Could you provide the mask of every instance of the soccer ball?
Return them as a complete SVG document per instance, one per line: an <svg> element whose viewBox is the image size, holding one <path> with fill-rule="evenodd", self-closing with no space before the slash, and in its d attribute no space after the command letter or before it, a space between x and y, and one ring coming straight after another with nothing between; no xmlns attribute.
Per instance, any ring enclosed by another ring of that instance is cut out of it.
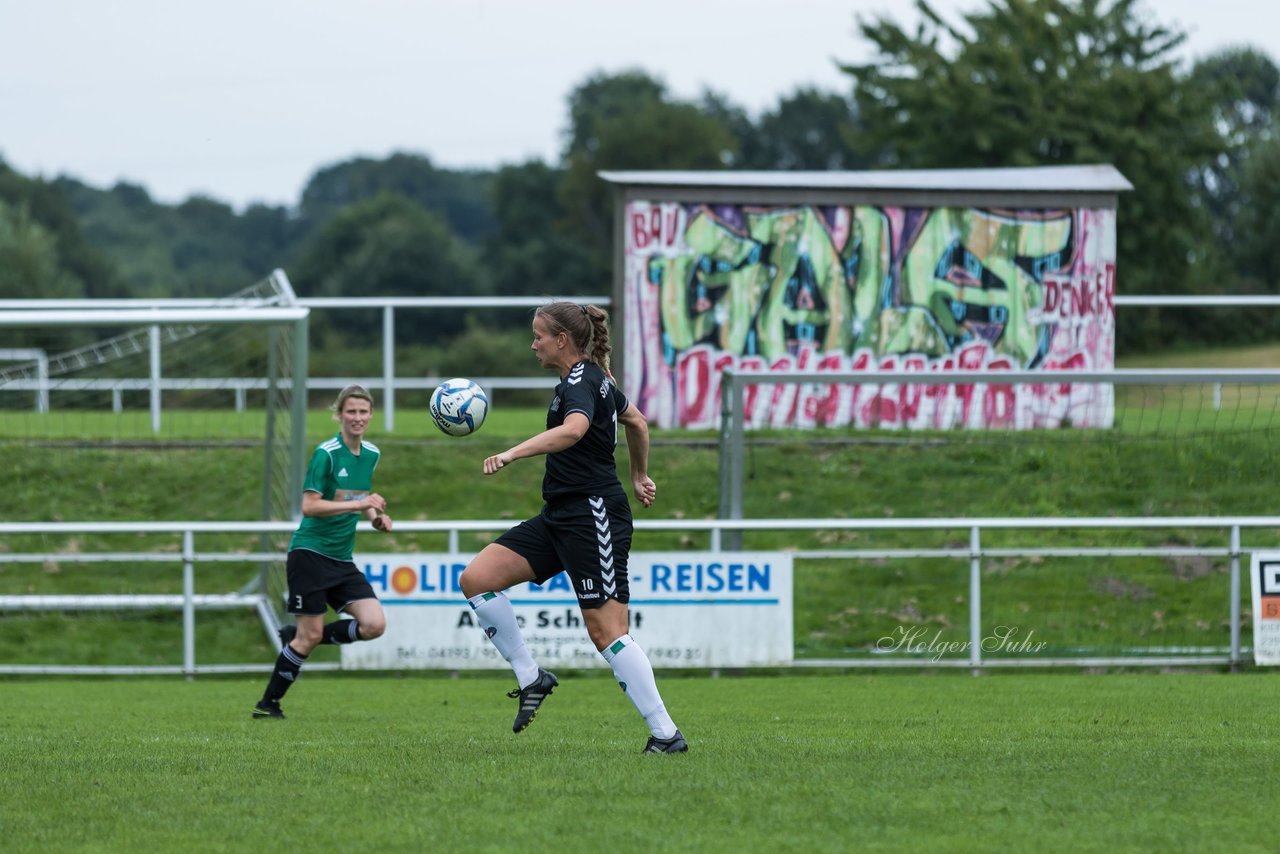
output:
<svg viewBox="0 0 1280 854"><path fill-rule="evenodd" d="M453 378L439 385L432 393L429 403L429 411L435 423L441 431L451 436L466 436L478 430L485 420L489 405L487 396L482 388L472 380L464 378Z"/></svg>

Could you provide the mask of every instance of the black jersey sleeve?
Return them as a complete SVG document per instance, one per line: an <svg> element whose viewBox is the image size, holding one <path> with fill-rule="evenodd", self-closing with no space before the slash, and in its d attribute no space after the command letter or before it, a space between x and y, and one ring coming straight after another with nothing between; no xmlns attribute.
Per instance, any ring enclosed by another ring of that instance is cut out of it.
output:
<svg viewBox="0 0 1280 854"><path fill-rule="evenodd" d="M596 406L596 397L590 373L585 370L588 363L580 361L569 373L563 382L560 408L563 419L573 412L582 412L589 421L594 421Z"/></svg>
<svg viewBox="0 0 1280 854"><path fill-rule="evenodd" d="M620 388L614 385L612 390L615 408L616 413L620 416L624 413L629 405L629 401Z"/></svg>

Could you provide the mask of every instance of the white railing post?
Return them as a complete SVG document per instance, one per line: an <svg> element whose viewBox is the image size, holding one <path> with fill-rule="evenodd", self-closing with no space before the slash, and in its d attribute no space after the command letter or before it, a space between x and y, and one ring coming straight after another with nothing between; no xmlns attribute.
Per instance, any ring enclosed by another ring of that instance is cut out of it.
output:
<svg viewBox="0 0 1280 854"><path fill-rule="evenodd" d="M41 350L37 357L37 372L38 386L36 406L38 412L46 414L49 410L49 366L47 354Z"/></svg>
<svg viewBox="0 0 1280 854"><path fill-rule="evenodd" d="M1241 622L1240 599L1241 592L1240 561L1241 546L1240 525L1232 525L1230 535L1230 603L1229 607L1230 643L1229 659L1231 668L1236 669L1240 661L1240 644Z"/></svg>
<svg viewBox="0 0 1280 854"><path fill-rule="evenodd" d="M981 554L980 531L978 525L970 528L969 619L970 666L976 669L982 665L981 630Z"/></svg>
<svg viewBox="0 0 1280 854"><path fill-rule="evenodd" d="M389 304L383 308L383 378L384 382L383 395L384 429L389 433L394 431L395 411L395 386L394 349L395 310L393 306Z"/></svg>
<svg viewBox="0 0 1280 854"><path fill-rule="evenodd" d="M725 369L721 382L721 395L719 497L718 517L724 519L741 519L743 515L743 476L742 461L745 445L744 405L745 391L732 369ZM722 537L727 543L726 548L733 551L742 550L742 530L734 529Z"/></svg>
<svg viewBox="0 0 1280 854"><path fill-rule="evenodd" d="M187 529L183 534L183 673L189 680L195 677L195 575L194 566L195 556L193 531Z"/></svg>
<svg viewBox="0 0 1280 854"><path fill-rule="evenodd" d="M160 327L152 324L149 328L150 362L150 402L151 424L153 433L159 433L161 428L161 391L160 387L161 367Z"/></svg>

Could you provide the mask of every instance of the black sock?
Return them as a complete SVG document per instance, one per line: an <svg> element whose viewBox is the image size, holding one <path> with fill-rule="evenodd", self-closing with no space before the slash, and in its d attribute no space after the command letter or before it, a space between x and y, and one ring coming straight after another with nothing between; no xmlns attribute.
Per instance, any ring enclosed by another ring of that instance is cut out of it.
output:
<svg viewBox="0 0 1280 854"><path fill-rule="evenodd" d="M291 686L299 677L302 666L307 658L293 650L291 646L286 645L279 654L273 671L261 701L268 704L277 704Z"/></svg>
<svg viewBox="0 0 1280 854"><path fill-rule="evenodd" d="M345 619L326 624L323 631L321 644L347 644L359 640L357 622L353 619Z"/></svg>

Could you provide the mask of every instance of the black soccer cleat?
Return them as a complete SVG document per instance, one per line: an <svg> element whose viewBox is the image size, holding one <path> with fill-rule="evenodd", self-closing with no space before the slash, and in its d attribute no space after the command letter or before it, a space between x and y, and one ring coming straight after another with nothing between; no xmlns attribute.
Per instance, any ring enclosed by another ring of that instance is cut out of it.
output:
<svg viewBox="0 0 1280 854"><path fill-rule="evenodd" d="M297 636L297 626L294 624L288 624L280 628L277 633L280 640L282 649L287 646Z"/></svg>
<svg viewBox="0 0 1280 854"><path fill-rule="evenodd" d="M269 703L265 701L260 701L253 707L253 717L255 720L262 719L284 719L285 716L278 702Z"/></svg>
<svg viewBox="0 0 1280 854"><path fill-rule="evenodd" d="M513 724L513 732L518 733L527 727L536 715L539 708L546 697L550 695L558 684L558 680L555 675L540 668L537 679L527 687L509 692L507 696L519 699L519 708Z"/></svg>
<svg viewBox="0 0 1280 854"><path fill-rule="evenodd" d="M646 754L655 753L682 753L688 751L688 744L678 729L674 736L668 739L660 739L655 736L650 737L642 753Z"/></svg>

